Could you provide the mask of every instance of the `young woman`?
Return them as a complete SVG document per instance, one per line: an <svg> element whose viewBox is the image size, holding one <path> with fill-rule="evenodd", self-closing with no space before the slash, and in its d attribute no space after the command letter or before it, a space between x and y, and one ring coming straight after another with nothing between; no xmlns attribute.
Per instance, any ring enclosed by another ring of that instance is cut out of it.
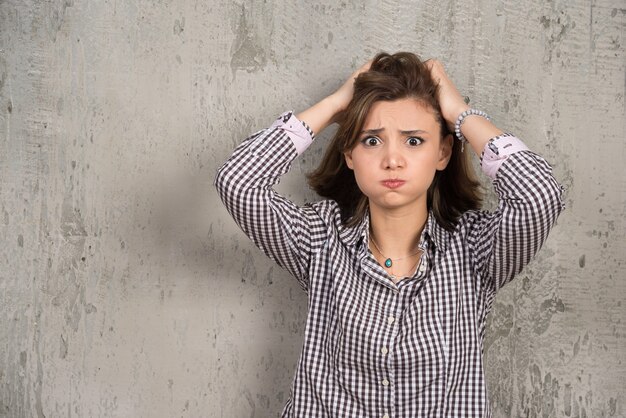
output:
<svg viewBox="0 0 626 418"><path fill-rule="evenodd" d="M437 60L422 62L412 53L380 54L353 74L338 91L297 116L287 111L269 127L245 139L218 171L214 183L224 204L242 230L266 255L293 274L309 297L303 348L282 417L491 417L483 366L483 340L486 318L497 291L527 264L542 245L562 208L561 189L545 159L528 149L519 139L496 128L484 113L469 108ZM317 170L308 175L310 185L325 199L299 207L272 190L297 156L303 153L319 132L336 120L340 124ZM466 141L480 158L483 171L491 178L500 202L494 212L480 211L479 183L474 178L464 147Z"/></svg>

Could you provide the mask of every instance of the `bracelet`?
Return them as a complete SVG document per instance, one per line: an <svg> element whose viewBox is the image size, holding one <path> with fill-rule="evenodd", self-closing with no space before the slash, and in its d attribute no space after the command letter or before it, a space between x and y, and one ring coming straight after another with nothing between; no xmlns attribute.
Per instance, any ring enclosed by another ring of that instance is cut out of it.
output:
<svg viewBox="0 0 626 418"><path fill-rule="evenodd" d="M491 120L489 116L484 112L479 110L474 109L470 109L461 113L457 119L455 123L455 133L457 138L463 143L468 142L461 132L461 126L466 117L470 115L475 115L483 117L489 121Z"/></svg>

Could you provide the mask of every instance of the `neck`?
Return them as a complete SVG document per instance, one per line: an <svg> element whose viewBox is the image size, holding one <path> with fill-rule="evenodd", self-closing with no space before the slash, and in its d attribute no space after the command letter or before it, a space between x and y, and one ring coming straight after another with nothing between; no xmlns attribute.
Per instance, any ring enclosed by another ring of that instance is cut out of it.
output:
<svg viewBox="0 0 626 418"><path fill-rule="evenodd" d="M386 210L375 206L370 206L370 233L378 246L385 256L392 258L403 257L414 253L418 246L420 238L428 216L428 212L424 201L417 211L415 207L409 208L403 208L393 211Z"/></svg>

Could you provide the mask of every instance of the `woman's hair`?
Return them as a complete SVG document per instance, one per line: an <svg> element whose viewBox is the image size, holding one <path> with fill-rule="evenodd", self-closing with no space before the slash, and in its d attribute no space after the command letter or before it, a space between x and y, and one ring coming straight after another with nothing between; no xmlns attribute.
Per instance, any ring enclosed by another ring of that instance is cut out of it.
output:
<svg viewBox="0 0 626 418"><path fill-rule="evenodd" d="M329 145L321 162L315 170L307 175L309 185L321 196L335 200L340 208L342 224L350 227L358 224L363 218L368 208L368 199L359 188L352 170L346 165L344 153L354 148L358 143L358 138L370 109L376 101L391 101L408 98L414 99L432 109L440 125L441 139L449 132L436 97L438 87L432 79L428 68L414 53L400 52L395 54L379 53L374 59L368 71L362 73L355 79L353 97L343 114L337 130ZM451 158L446 168L442 171L437 171L427 193L427 208L432 209L437 221L446 229L452 230L460 216L467 210L480 208L482 199L480 187L466 154L462 153L458 141L454 140Z"/></svg>

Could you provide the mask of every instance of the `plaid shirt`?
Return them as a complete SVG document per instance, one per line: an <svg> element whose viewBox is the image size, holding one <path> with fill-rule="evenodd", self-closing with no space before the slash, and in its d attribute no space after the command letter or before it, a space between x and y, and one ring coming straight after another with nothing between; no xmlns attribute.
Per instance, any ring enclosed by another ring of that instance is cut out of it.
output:
<svg viewBox="0 0 626 418"><path fill-rule="evenodd" d="M445 230L430 213L419 243L425 254L414 274L395 284L368 249L369 213L356 227L348 228L341 223L339 207L334 200L323 200L298 206L274 191L272 187L290 169L292 161L314 140L313 132L289 112L281 116L270 128L259 131L242 142L217 172L214 183L228 211L247 236L268 256L296 278L308 296L308 310L302 351L282 417L490 417L483 362L483 341L486 319L498 289L512 279L532 258L542 245L562 208L562 188L551 174L551 167L543 158L527 149L517 138L507 134L492 139L485 147L480 164L491 178L500 203L496 211L466 211L452 232Z"/></svg>

